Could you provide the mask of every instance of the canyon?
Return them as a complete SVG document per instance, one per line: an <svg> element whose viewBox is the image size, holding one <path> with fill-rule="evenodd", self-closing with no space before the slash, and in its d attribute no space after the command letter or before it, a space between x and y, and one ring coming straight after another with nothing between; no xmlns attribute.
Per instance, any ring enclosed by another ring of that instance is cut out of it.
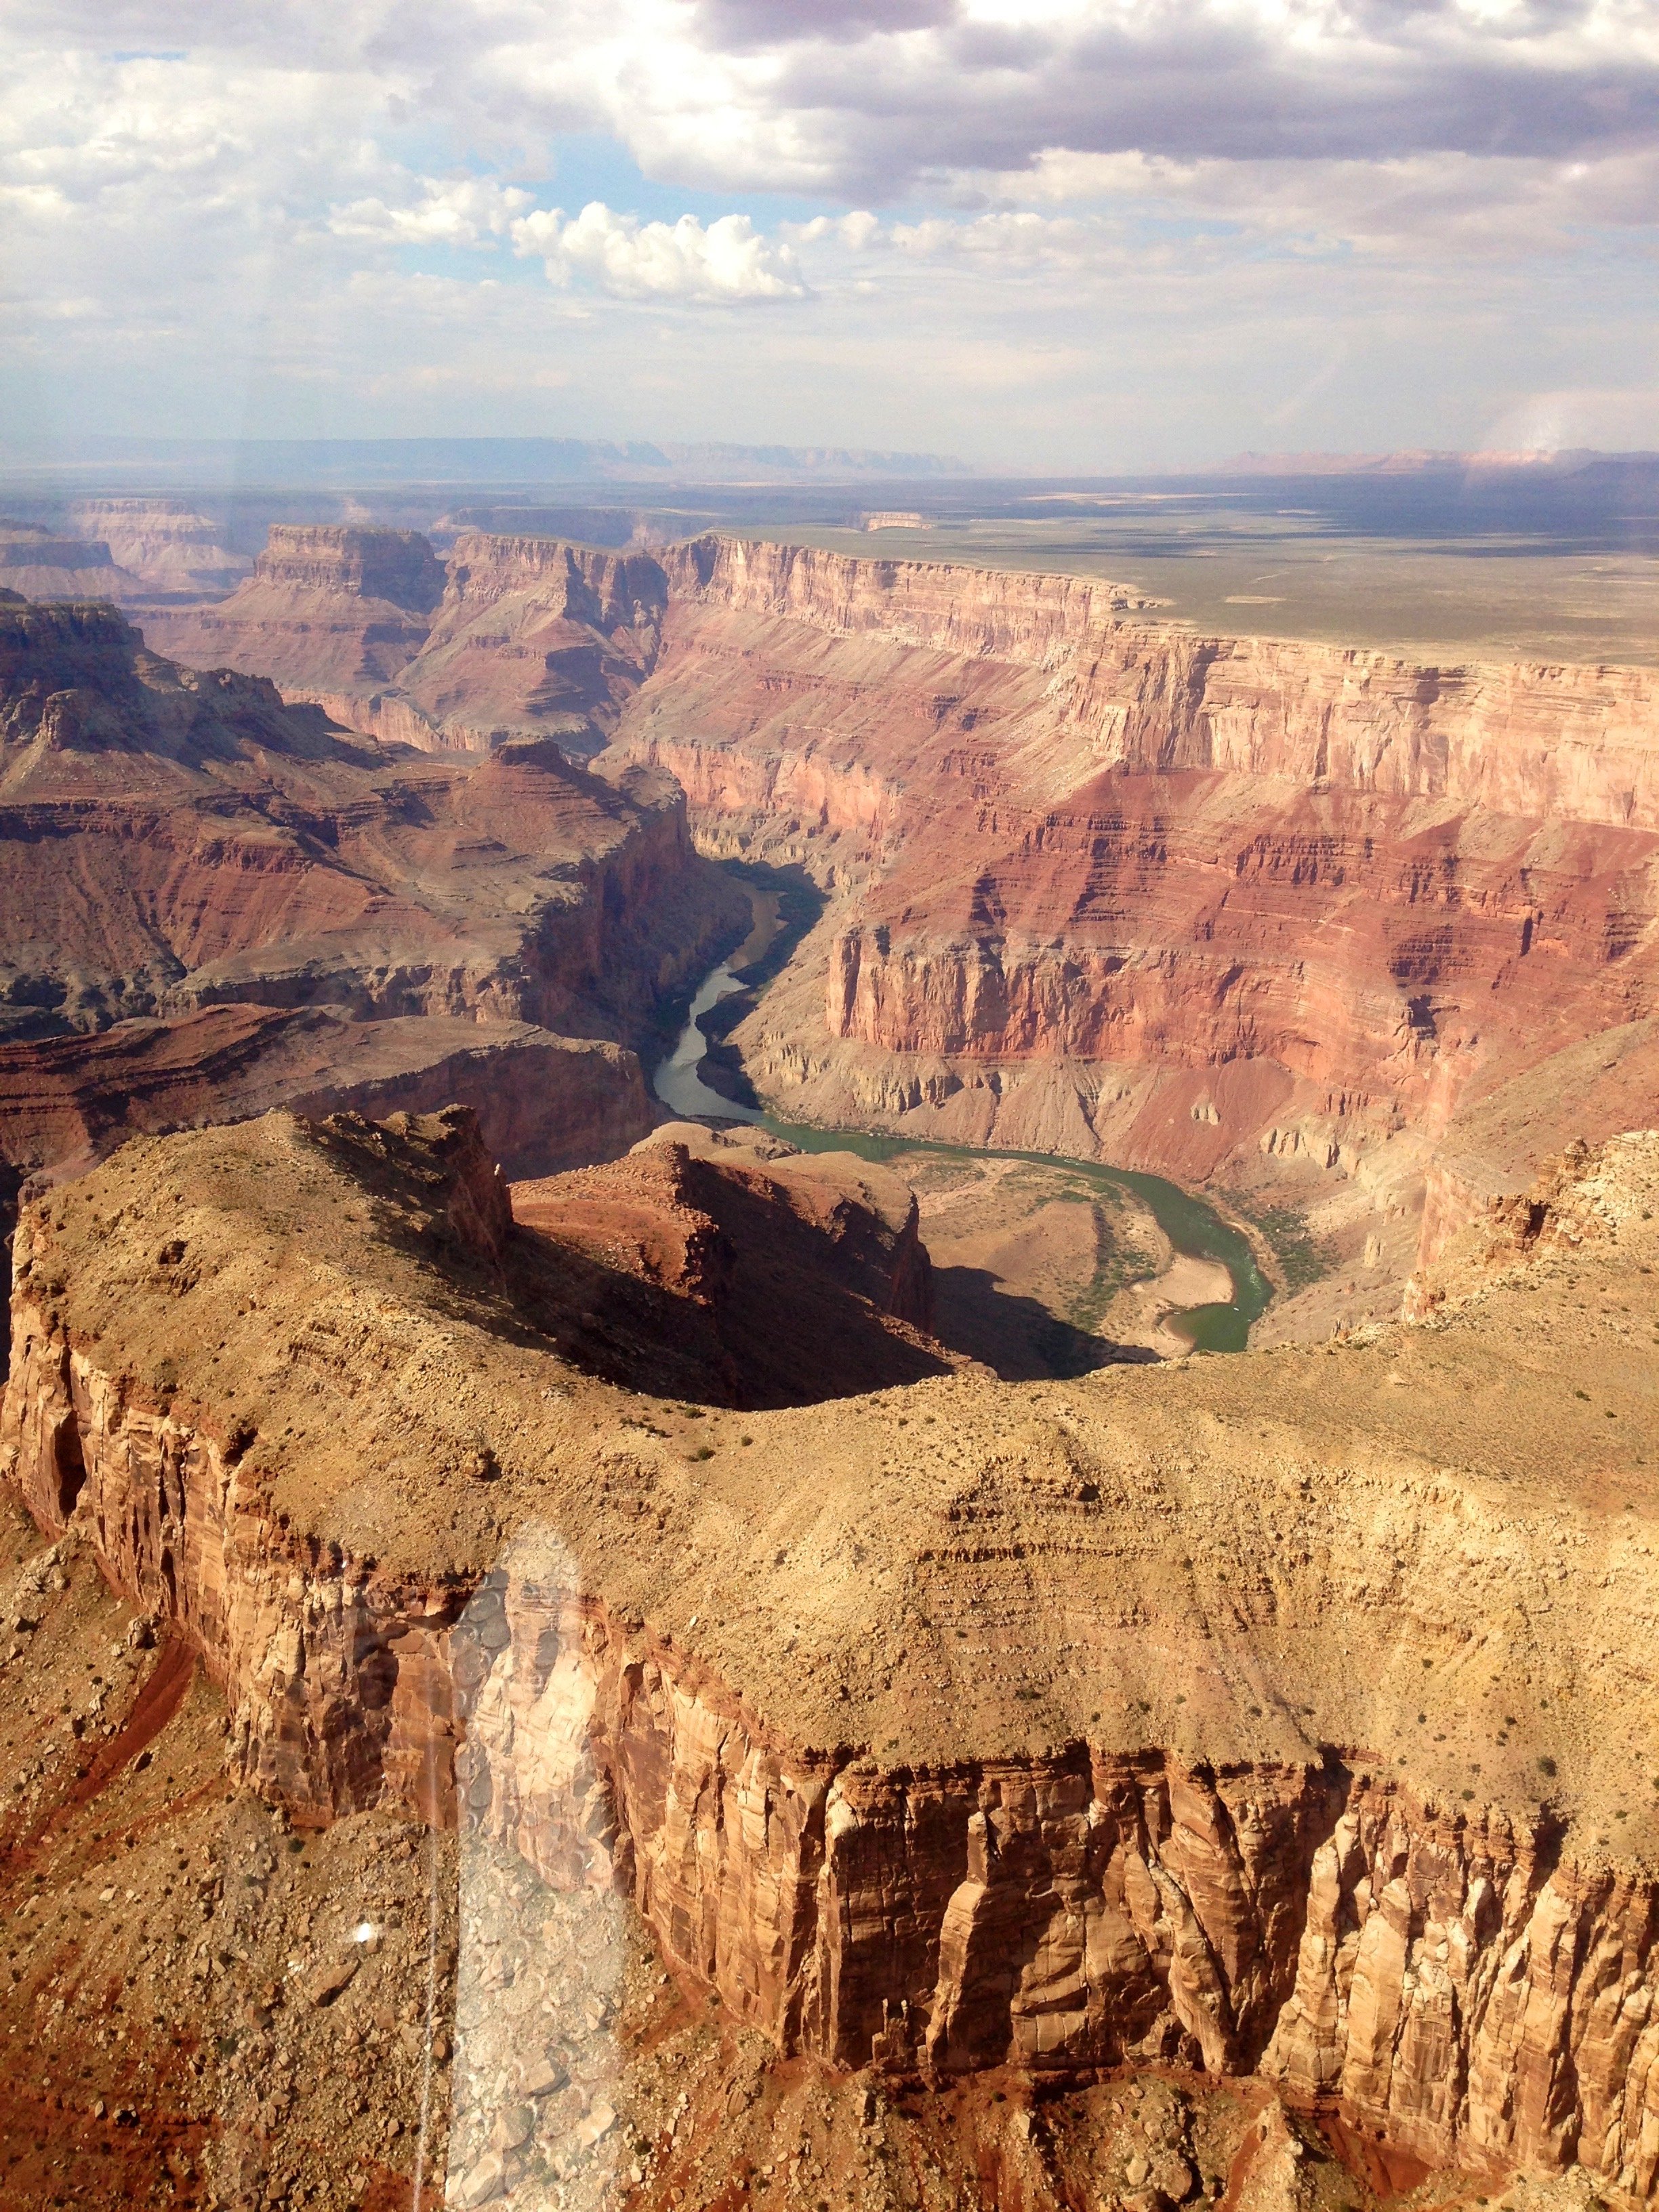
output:
<svg viewBox="0 0 1659 2212"><path fill-rule="evenodd" d="M1577 1048L1652 1016L1659 795L1653 670L1517 664L1431 666L1377 651L1195 635L1158 621L1131 586L1070 574L1014 574L708 536L635 555L475 532L457 536L424 635L395 671L361 649L356 687L327 691L329 711L362 730L441 750L542 728L574 757L664 769L682 786L701 850L805 869L829 896L821 921L732 1039L752 1085L781 1117L1109 1160L1225 1190L1255 1209L1299 1209L1348 1293L1281 1301L1272 1327L1294 1334L1382 1316L1443 1228L1452 1190L1523 1186L1540 1151L1472 1159L1482 1103L1516 1084L1591 1139L1620 1128L1624 1079L1609 1087ZM284 683L298 678L233 599L210 637L168 633L185 659L226 646ZM331 605L367 627L374 605L341 591Z"/></svg>
<svg viewBox="0 0 1659 2212"><path fill-rule="evenodd" d="M15 1173L96 1155L131 1129L262 1109L284 1097L388 1109L471 1100L485 1111L493 1144L522 1171L548 1171L627 1147L652 1125L634 1048L651 1036L659 1005L748 915L741 893L691 851L681 794L659 772L622 769L613 781L580 769L544 739L446 760L379 747L331 724L319 709L285 706L270 682L222 671L207 677L158 659L112 610L15 604L0 609L0 834L8 857L0 898L0 1079L5 1086L0 1153Z"/></svg>
<svg viewBox="0 0 1659 2212"><path fill-rule="evenodd" d="M189 2135L190 2202L394 2205L441 2172L448 2203L804 2203L1117 2208L1649 2203L1659 2194L1659 1787L1652 1773L1659 1029L1654 999L1659 678L1643 668L1465 665L1182 629L1127 584L836 555L725 536L618 550L458 526L443 562L416 532L289 525L214 605L0 604L0 1194L16 1219L0 1480L21 1508L0 1671L58 1684L0 1802L0 1892L49 1861L56 1935L14 1977L95 2041L89 1869L149 1851L157 1926L220 1790L269 1923L237 1905L234 1853L214 1858L221 1929L152 2017L220 2076L217 2121ZM1033 1154L1031 1237L1065 1235L1078 1294L1134 1303L1106 1261L1156 1237L1066 1183L1065 1160L1146 1169L1215 1194L1281 1283L1246 1352L1193 1358L1151 1324L1071 1369L981 1365L929 1250L1019 1245L1026 1215L946 1159L794 1150L780 1123ZM696 980L789 897L795 921L707 1024L716 1075L771 1127L674 1122L644 1081ZM340 2062L354 2035L376 2104L350 2099L339 2154L303 2077ZM334 1929L317 1867L398 1899ZM159 2039L146 2129L200 2099ZM1319 1246L1318 1280L1289 1279L1287 1220ZM289 2119L261 2093L258 2054L279 2060ZM44 2141L69 2108L41 2087Z"/></svg>

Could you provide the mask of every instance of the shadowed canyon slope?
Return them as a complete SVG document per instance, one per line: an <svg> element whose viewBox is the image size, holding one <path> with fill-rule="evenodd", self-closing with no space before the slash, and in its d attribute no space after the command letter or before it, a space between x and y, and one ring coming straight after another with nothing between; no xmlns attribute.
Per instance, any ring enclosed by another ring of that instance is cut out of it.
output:
<svg viewBox="0 0 1659 2212"><path fill-rule="evenodd" d="M200 1649L229 1699L234 1764L263 1791L307 1819L402 1808L450 1819L458 1782L484 1830L558 1880L599 1852L672 1965L783 2051L943 2082L1010 2063L1049 2077L1126 2063L1250 2072L1403 2156L1487 2175L1583 2164L1607 2188L1646 2202L1659 2186L1659 1810L1650 1785L1659 1405L1636 1348L1657 1323L1659 1139L1626 1138L1565 1165L1498 1234L1450 1257L1431 1324L1318 1352L1290 1349L1024 1388L952 1376L835 1406L724 1415L607 1387L532 1332L511 1289L523 1238L464 1122L309 1125L280 1116L148 1141L24 1208L3 1448L33 1514L93 1546L118 1585ZM482 1577L494 1594L484 1644L460 1616Z"/></svg>
<svg viewBox="0 0 1659 2212"><path fill-rule="evenodd" d="M919 1235L917 1200L898 1176L844 1155L802 1155L752 1132L720 1135L699 1124L669 1123L615 1164L514 1186L514 1215L535 1237L544 1274L535 1306L563 1349L590 1370L635 1388L735 1407L808 1402L920 1381L958 1366L927 1334L933 1321L930 1259Z"/></svg>
<svg viewBox="0 0 1659 2212"><path fill-rule="evenodd" d="M659 772L589 775L543 739L444 759L371 742L331 726L318 709L285 707L269 682L224 672L204 675L157 659L110 609L12 605L0 609L0 1052L4 1087L3 1158L27 1167L106 1146L121 1130L262 1109L281 1096L386 1108L441 1104L443 1091L488 1104L493 1141L524 1168L550 1169L594 1156L576 1137L610 1126L609 1151L642 1135L652 1117L629 1044L650 1031L659 1002L738 929L747 902L690 848L680 794ZM572 1055L559 1072L560 1036L612 1042ZM562 1136L552 1097L562 1083L573 1127Z"/></svg>

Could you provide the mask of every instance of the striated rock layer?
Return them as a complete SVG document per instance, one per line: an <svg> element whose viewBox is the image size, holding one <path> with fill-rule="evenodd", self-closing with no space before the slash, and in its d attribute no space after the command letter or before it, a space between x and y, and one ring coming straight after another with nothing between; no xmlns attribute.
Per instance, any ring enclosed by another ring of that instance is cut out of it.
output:
<svg viewBox="0 0 1659 2212"><path fill-rule="evenodd" d="M426 538L404 531L275 526L248 584L216 608L146 616L150 641L195 667L226 665L271 678L289 699L319 704L346 727L428 750L485 750L513 736L554 737L576 759L600 750L615 728L622 704L653 667L669 586L661 568L649 557L615 554L557 539L462 530L441 568Z"/></svg>
<svg viewBox="0 0 1659 2212"><path fill-rule="evenodd" d="M251 575L229 597L210 607L146 611L144 634L151 646L198 669L225 668L269 678L292 700L317 702L333 694L351 697L392 677L420 648L445 580L428 540L415 532L334 525L273 525Z"/></svg>
<svg viewBox="0 0 1659 2212"><path fill-rule="evenodd" d="M565 1352L591 1370L638 1388L738 1407L799 1403L915 1382L957 1365L933 1339L933 1278L914 1194L897 1176L843 1154L802 1155L753 1131L719 1134L698 1124L670 1121L615 1164L514 1185L513 1210L544 1257L534 1306Z"/></svg>
<svg viewBox="0 0 1659 2212"><path fill-rule="evenodd" d="M9 858L0 888L0 1011L12 1036L96 1029L125 1016L176 1016L219 1004L332 1005L361 1018L435 1013L623 1038L648 1028L658 1004L747 914L742 895L690 852L681 795L660 775L623 773L611 781L575 769L556 747L530 739L482 760L389 753L331 727L317 711L285 708L270 684L222 671L208 677L156 659L111 610L21 607L0 611L0 830Z"/></svg>
<svg viewBox="0 0 1659 2212"><path fill-rule="evenodd" d="M70 509L71 522L88 538L107 544L112 558L141 581L149 594L178 599L231 591L249 572L254 563L222 542L221 526L180 499L153 496L89 498L76 501Z"/></svg>
<svg viewBox="0 0 1659 2212"><path fill-rule="evenodd" d="M132 1135L243 1119L285 1105L314 1116L347 1109L377 1118L396 1110L428 1112L457 1103L474 1110L488 1147L512 1175L550 1174L623 1153L648 1133L656 1117L635 1054L614 1043L561 1036L525 1023L486 1023L445 1015L357 1021L332 1006L285 1009L228 1003L173 1021L136 1018L98 1033L0 1045L0 1159L14 1169L76 1172Z"/></svg>
<svg viewBox="0 0 1659 2212"><path fill-rule="evenodd" d="M512 1300L515 1235L465 1120L313 1126L276 1115L240 1127L134 1143L89 1176L26 1205L19 1231L3 1443L9 1473L43 1528L79 1531L118 1584L196 1643L228 1689L240 1771L307 1819L387 1802L447 1820L455 1796L552 1878L625 1885L670 1959L787 2051L943 2077L1000 2063L1060 2072L1138 2057L1261 2073L1382 2148L1484 2173L1579 2165L1637 2202L1659 2189L1659 1814L1650 1798L1659 1423L1651 1364L1659 1136L1626 1138L1562 1167L1504 1242L1449 1280L1428 1325L1319 1352L1288 1350L1022 1388L961 1376L833 1406L721 1416L610 1389L568 1363Z"/></svg>
<svg viewBox="0 0 1659 2212"><path fill-rule="evenodd" d="M42 528L0 520L0 588L27 599L50 600L98 599L116 603L130 602L147 596L143 580L116 561L107 543L67 536Z"/></svg>

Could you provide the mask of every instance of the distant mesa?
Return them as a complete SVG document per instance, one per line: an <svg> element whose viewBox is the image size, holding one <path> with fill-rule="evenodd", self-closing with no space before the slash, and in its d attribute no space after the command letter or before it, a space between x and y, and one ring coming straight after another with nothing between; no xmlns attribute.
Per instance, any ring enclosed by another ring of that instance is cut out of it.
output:
<svg viewBox="0 0 1659 2212"><path fill-rule="evenodd" d="M92 542L26 523L0 520L0 586L34 600L106 600L118 604L132 603L146 596L143 580L116 562L107 543Z"/></svg>
<svg viewBox="0 0 1659 2212"><path fill-rule="evenodd" d="M106 544L112 560L137 577L152 596L173 599L198 599L229 591L251 571L252 561L221 543L221 526L181 500L161 497L111 497L79 501L70 509L70 520L84 538Z"/></svg>
<svg viewBox="0 0 1659 2212"><path fill-rule="evenodd" d="M1522 472L1572 475L1589 471L1641 475L1659 472L1659 453L1638 452L1614 453L1591 448L1532 448L1509 450L1409 449L1376 453L1285 452L1270 453L1242 452L1210 470L1194 472L1226 477L1368 476Z"/></svg>
<svg viewBox="0 0 1659 2212"><path fill-rule="evenodd" d="M210 607L156 612L145 618L145 637L154 647L196 667L225 666L267 676L291 699L318 702L375 688L393 678L420 649L445 588L445 574L425 537L411 532L346 526L272 526L251 575L227 599Z"/></svg>
<svg viewBox="0 0 1659 2212"><path fill-rule="evenodd" d="M729 484L848 483L868 477L927 478L969 473L963 461L935 453L828 447L547 438L443 438L303 440L150 439L100 436L38 451L15 447L14 458L27 466L96 468L104 477L122 471L165 471L167 481L231 487L425 485L463 484L508 491L522 487L594 482Z"/></svg>

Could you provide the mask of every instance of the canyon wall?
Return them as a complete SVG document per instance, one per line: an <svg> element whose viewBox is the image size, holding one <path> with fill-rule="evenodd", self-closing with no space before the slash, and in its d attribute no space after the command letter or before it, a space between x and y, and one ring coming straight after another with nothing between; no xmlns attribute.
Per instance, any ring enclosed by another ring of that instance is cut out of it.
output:
<svg viewBox="0 0 1659 2212"><path fill-rule="evenodd" d="M1300 1206L1366 1310L1409 1269L1428 1160L1455 1115L1531 1072L1577 1042L1656 1010L1655 857L1659 849L1659 678L1651 671L1553 665L1433 665L1398 655L1261 638L1208 638L1148 622L1122 588L1077 577L1008 574L707 538L663 553L672 590L656 666L623 713L616 750L666 767L685 787L705 850L805 866L833 896L823 921L734 1039L759 1090L785 1117L878 1127L952 1141L1077 1152ZM1585 1097L1587 1136L1626 1127Z"/></svg>
<svg viewBox="0 0 1659 2212"><path fill-rule="evenodd" d="M226 665L271 678L289 700L318 704L347 728L425 750L483 751L513 736L555 737L574 758L586 757L604 747L625 700L653 666L668 588L663 569L648 556L611 553L562 540L461 530L441 568L427 540L415 532L328 526L274 526L252 577L228 599L210 608L146 614L146 635L156 647L195 667Z"/></svg>
<svg viewBox="0 0 1659 2212"><path fill-rule="evenodd" d="M116 1584L202 1650L230 1698L235 1771L307 1821L385 1802L477 1824L560 1882L618 1883L636 1900L667 1959L785 2051L937 2081L1004 2063L1041 2073L1152 2062L1261 2075L1385 2148L1487 2175L1579 2165L1636 2203L1659 2193L1659 1893L1643 1863L1651 1826L1642 1753L1655 1592L1642 1377L1601 1380L1650 1284L1659 1143L1648 1137L1567 1164L1553 1186L1552 1226L1425 1329L1345 1352L1259 1355L1106 1380L1056 1395L947 1379L904 1395L909 1419L946 1414L945 1443L906 1447L889 1402L751 1416L754 1478L588 1385L492 1313L507 1234L495 1186L457 1132L316 1130L272 1122L132 1147L89 1179L26 1206L16 1247L14 1362L0 1431L5 1471L44 1529L89 1542ZM860 1546L844 1645L824 1640L817 1528L842 1511ZM1437 1747L1496 1692L1490 1726L1526 1747L1507 1779ZM936 1680L956 1620L998 1639L954 1692ZM1142 1682L1152 1740L1121 1704L1079 1730L1068 1705ZM1540 1801L1522 1778L1549 1741L1575 1777ZM892 1622L882 1532L902 1531L904 1609ZM452 1255L442 1291L406 1257L410 1237ZM1602 1404L1571 1410L1575 1376L1615 1400L1593 1483ZM785 1528L799 1564L744 1573L752 1534L769 1558ZM423 1431L448 1457L441 1482L406 1466ZM1244 1498L1260 1506L1260 1546L1219 1523ZM1288 1457L1268 1409L1302 1403ZM777 1520L779 1486L793 1483L809 1518ZM983 1718L1037 1708L994 1746Z"/></svg>
<svg viewBox="0 0 1659 2212"><path fill-rule="evenodd" d="M626 769L611 780L586 775L545 739L505 744L486 759L390 755L282 702L270 684L222 671L208 676L157 659L110 610L20 607L0 622L0 830L9 857L0 896L0 1020L14 1036L97 1029L125 1017L178 1016L232 1002L285 1007L329 1003L362 1019L428 1014L534 1024L580 1035L644 1036L662 999L739 925L747 901L691 851L681 793L659 773Z"/></svg>
<svg viewBox="0 0 1659 2212"><path fill-rule="evenodd" d="M1149 603L1122 585L1064 574L1010 573L944 564L859 559L805 547L710 537L665 550L661 557L672 586L688 600L735 615L799 622L821 633L1035 668L1050 678L1043 700L1055 734L1087 744L1090 768L1236 772L1404 798L1428 798L1534 818L1546 814L1612 826L1659 829L1659 673L1650 670L1543 664L1428 665L1382 652L1256 637L1206 637L1124 619ZM1054 763L1073 782L1079 761Z"/></svg>
<svg viewBox="0 0 1659 2212"><path fill-rule="evenodd" d="M391 679L419 649L444 586L444 573L426 539L417 532L344 525L272 525L251 574L229 597L209 606L149 609L143 618L144 636L153 649L200 670L225 667L270 678L290 700L316 702L329 694L353 697Z"/></svg>
<svg viewBox="0 0 1659 2212"><path fill-rule="evenodd" d="M1005 2064L1044 2072L1165 2061L1219 2074L1261 2070L1294 2102L1333 2106L1348 2124L1428 2164L1490 2173L1580 2164L1639 2202L1659 2194L1659 1892L1650 1880L1575 1860L1549 1822L1437 1803L1352 1761L1213 1768L1172 1754L1089 1752L909 1771L779 1743L715 1676L570 1587L564 1562L530 1539L479 1582L401 1581L283 1526L228 1443L155 1406L65 1343L29 1290L24 1244L3 1449L40 1526L82 1532L120 1588L202 1649L231 1700L235 1768L304 1822L388 1802L453 1823L458 1788L477 1826L515 1847L553 1881L613 1880L634 1899L668 1960L787 2053L938 2078Z"/></svg>
<svg viewBox="0 0 1659 2212"><path fill-rule="evenodd" d="M467 532L457 536L448 556L447 588L421 652L398 678L398 694L451 743L484 750L512 734L554 736L574 758L586 758L603 748L625 702L653 664L667 594L663 571L649 556L612 554L556 540Z"/></svg>

